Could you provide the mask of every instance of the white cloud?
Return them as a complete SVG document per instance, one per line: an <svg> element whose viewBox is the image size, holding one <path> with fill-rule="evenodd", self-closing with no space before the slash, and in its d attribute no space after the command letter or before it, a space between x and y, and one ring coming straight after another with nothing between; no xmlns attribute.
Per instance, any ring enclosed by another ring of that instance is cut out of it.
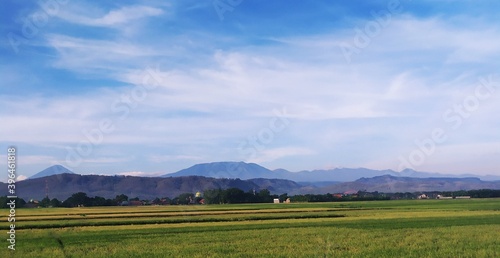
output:
<svg viewBox="0 0 500 258"><path fill-rule="evenodd" d="M85 162L88 163L96 163L100 164L111 163L115 164L116 163L123 163L133 159L133 157L119 158L104 157L100 157L98 158L89 158L85 159Z"/></svg>
<svg viewBox="0 0 500 258"><path fill-rule="evenodd" d="M148 159L152 162L159 163L163 163L173 161L181 160L198 161L203 160L204 158L199 156L185 155L153 155Z"/></svg>
<svg viewBox="0 0 500 258"><path fill-rule="evenodd" d="M481 24L480 28L477 25L464 23L453 24L448 21L436 17L425 19L420 19L410 16L402 16L401 18L393 20L387 28L387 34L385 31L366 49L372 49L378 51L398 53L406 52L405 56L412 58L406 61L414 61L425 60L429 61L443 58L442 61L447 64L468 63L486 63L497 58L500 54L500 50L498 47L500 44L499 28L492 24ZM419 55L408 55L419 49Z"/></svg>
<svg viewBox="0 0 500 258"><path fill-rule="evenodd" d="M258 151L256 157L248 159L247 162L258 163L262 163L274 161L278 159L283 158L295 156L302 156L313 155L314 151L306 148L296 147L281 147L277 148L267 149L260 151Z"/></svg>
<svg viewBox="0 0 500 258"><path fill-rule="evenodd" d="M162 175L166 173L160 172L155 173L149 172L135 171L131 171L129 172L123 172L117 173L117 175L128 176L145 177L157 177Z"/></svg>
<svg viewBox="0 0 500 258"><path fill-rule="evenodd" d="M58 57L53 64L56 68L69 70L81 74L93 73L104 78L110 78L117 79L116 75L128 70L145 67L153 56L157 58L162 55L155 50L141 46L135 45L123 40L99 40L73 37L55 34L50 34L46 36L48 46L55 49L58 53Z"/></svg>
<svg viewBox="0 0 500 258"><path fill-rule="evenodd" d="M146 17L158 16L164 13L162 9L152 7L144 6L126 6L115 10L112 10L105 14L99 17L90 17L85 14L81 14L73 12L60 12L59 17L69 22L85 25L91 26L106 27L113 27L119 25L127 24Z"/></svg>
<svg viewBox="0 0 500 258"><path fill-rule="evenodd" d="M47 164L51 164L53 165L60 164L58 158L52 156L44 155L19 155L18 158L17 162L21 165L28 165Z"/></svg>

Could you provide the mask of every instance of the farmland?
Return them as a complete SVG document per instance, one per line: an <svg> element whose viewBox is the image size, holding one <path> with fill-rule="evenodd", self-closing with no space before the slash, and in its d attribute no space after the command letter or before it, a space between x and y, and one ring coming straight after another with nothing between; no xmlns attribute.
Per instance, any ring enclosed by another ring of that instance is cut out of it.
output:
<svg viewBox="0 0 500 258"><path fill-rule="evenodd" d="M0 257L242 257L447 257L500 257L500 199L470 199L466 200L414 200L328 203L257 204L223 205L162 206L69 208L17 209L16 214L16 251L7 250L8 243L5 239L0 250ZM6 232L10 223L3 219L0 225ZM6 215L8 210L1 210Z"/></svg>

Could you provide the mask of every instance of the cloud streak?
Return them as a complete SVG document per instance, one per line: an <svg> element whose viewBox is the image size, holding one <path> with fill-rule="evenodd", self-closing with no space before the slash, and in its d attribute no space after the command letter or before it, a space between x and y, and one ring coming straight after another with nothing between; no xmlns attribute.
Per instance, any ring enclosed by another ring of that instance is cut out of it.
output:
<svg viewBox="0 0 500 258"><path fill-rule="evenodd" d="M69 22L78 24L83 25L101 27L112 27L122 26L144 18L158 16L164 13L162 9L153 7L137 5L135 6L125 6L117 9L111 10L103 15L96 17L92 17L88 16L89 13L61 12L58 17Z"/></svg>

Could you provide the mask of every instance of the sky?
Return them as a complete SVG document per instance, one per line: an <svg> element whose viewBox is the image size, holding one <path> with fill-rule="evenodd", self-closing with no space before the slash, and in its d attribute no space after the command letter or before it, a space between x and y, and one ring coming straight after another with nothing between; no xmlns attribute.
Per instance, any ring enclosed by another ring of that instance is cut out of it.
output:
<svg viewBox="0 0 500 258"><path fill-rule="evenodd" d="M400 170L407 168L424 171L454 174L500 175L500 75L500 25L498 1L360 1L266 1L262 0L168 1L18 1L8 0L1 7L0 83L0 165L7 167L7 148L13 145L16 149L18 179L26 178L52 165L60 164L79 174L119 174L153 176L174 172L198 163L225 161L254 162L271 169L283 168L294 171L343 167Z"/></svg>

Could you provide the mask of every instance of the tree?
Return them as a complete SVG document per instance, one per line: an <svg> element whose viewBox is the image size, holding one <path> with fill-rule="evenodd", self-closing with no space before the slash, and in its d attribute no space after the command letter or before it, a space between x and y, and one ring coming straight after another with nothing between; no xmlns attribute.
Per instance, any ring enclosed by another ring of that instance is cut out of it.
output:
<svg viewBox="0 0 500 258"><path fill-rule="evenodd" d="M7 196L0 196L0 208L10 208L8 204L8 203L13 200L11 198L7 198ZM16 198L15 201L16 208L20 208L25 206L26 202L24 199L20 198Z"/></svg>
<svg viewBox="0 0 500 258"><path fill-rule="evenodd" d="M290 198L292 202L307 202L308 200L307 196L303 195L293 195L295 196L291 196Z"/></svg>
<svg viewBox="0 0 500 258"><path fill-rule="evenodd" d="M269 190L267 189L261 189L258 194L260 201L260 202L267 203L274 201L271 199L273 199L271 195Z"/></svg>
<svg viewBox="0 0 500 258"><path fill-rule="evenodd" d="M87 206L92 206L92 198L89 198L86 193L82 192L80 192L73 194L73 195L64 201L62 205L65 207L75 207L80 205Z"/></svg>
<svg viewBox="0 0 500 258"><path fill-rule="evenodd" d="M49 197L46 196L46 197L42 199L39 203L39 206L42 207L49 207L50 205L50 201Z"/></svg>
<svg viewBox="0 0 500 258"><path fill-rule="evenodd" d="M160 204L166 205L164 204L169 204L173 201L168 197L165 197L160 199Z"/></svg>
<svg viewBox="0 0 500 258"><path fill-rule="evenodd" d="M289 198L287 193L286 193L279 195L280 202L284 202Z"/></svg>
<svg viewBox="0 0 500 258"><path fill-rule="evenodd" d="M8 208L8 204L7 206L8 201L7 196L1 196L0 199L0 208Z"/></svg>
<svg viewBox="0 0 500 258"><path fill-rule="evenodd" d="M96 196L92 198L91 199L91 205L94 206L109 206L106 204L108 204L107 200L104 197Z"/></svg>
<svg viewBox="0 0 500 258"><path fill-rule="evenodd" d="M123 194L119 194L121 195L117 195L114 200L118 206L119 205L123 202L126 201L128 201L128 196Z"/></svg>
<svg viewBox="0 0 500 258"><path fill-rule="evenodd" d="M222 191L219 187L218 189L213 189L205 190L203 195L205 200L205 203L208 204L221 204L222 202Z"/></svg>
<svg viewBox="0 0 500 258"><path fill-rule="evenodd" d="M192 193L183 193L177 197L178 204L184 204L186 205L191 203L194 202L194 194Z"/></svg>
<svg viewBox="0 0 500 258"><path fill-rule="evenodd" d="M236 188L229 188L224 191L224 198L227 202L228 203L242 203L246 202L245 194L243 190Z"/></svg>
<svg viewBox="0 0 500 258"><path fill-rule="evenodd" d="M54 198L50 201L50 206L53 207L60 207L61 205L61 203L58 199Z"/></svg>
<svg viewBox="0 0 500 258"><path fill-rule="evenodd" d="M20 208L25 206L26 205L26 201L24 199L20 198L16 198L16 207L19 207Z"/></svg>

